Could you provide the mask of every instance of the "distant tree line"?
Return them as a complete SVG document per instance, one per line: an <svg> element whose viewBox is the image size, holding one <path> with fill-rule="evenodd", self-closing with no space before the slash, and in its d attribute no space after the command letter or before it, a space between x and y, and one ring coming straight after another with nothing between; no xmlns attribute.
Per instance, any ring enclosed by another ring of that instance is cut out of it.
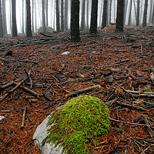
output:
<svg viewBox="0 0 154 154"><path fill-rule="evenodd" d="M132 25L132 22L136 24L136 26L141 26L145 27L148 24L154 24L154 0L49 0L20 0L22 12L20 16L22 19L20 26L22 33L29 37L30 37L36 32L38 28L42 27L42 31L46 33L47 27L50 26L48 21L52 21L53 25L52 29L53 28L59 32L70 30L71 34L72 41L80 41L80 31L86 28L89 29L89 33L97 35L97 26L101 27L102 29L108 25L112 21L116 23L116 27L119 31L123 31L123 25ZM13 37L18 35L17 17L19 17L16 12L17 4L16 4L18 0L0 0L0 36L1 38L7 34L8 34L8 26L11 30L11 33ZM10 6L10 12L9 21L7 18L6 12ZM6 3L10 5L6 7ZM54 13L55 15L50 16Z"/></svg>

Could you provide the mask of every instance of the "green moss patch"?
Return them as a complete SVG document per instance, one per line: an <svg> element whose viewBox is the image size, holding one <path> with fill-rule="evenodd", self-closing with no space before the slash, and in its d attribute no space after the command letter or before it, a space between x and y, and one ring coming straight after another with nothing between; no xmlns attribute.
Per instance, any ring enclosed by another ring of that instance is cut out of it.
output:
<svg viewBox="0 0 154 154"><path fill-rule="evenodd" d="M47 130L48 136L43 140L42 145L46 143L50 143L50 142L63 147L63 152L67 153L67 154L71 153L76 154L88 154L85 147L86 147L92 143L93 143L93 138L99 136L106 134L110 131L109 110L107 107L99 98L86 95L85 95L74 98L73 98L66 103L66 104L57 110L53 112L49 119L47 126L52 126Z"/></svg>

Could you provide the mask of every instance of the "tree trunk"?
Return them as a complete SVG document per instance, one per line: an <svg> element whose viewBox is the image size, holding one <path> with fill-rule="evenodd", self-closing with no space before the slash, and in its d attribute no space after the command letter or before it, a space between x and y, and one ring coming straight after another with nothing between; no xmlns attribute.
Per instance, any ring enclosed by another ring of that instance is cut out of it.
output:
<svg viewBox="0 0 154 154"><path fill-rule="evenodd" d="M89 28L89 5L88 0L87 1L87 28Z"/></svg>
<svg viewBox="0 0 154 154"><path fill-rule="evenodd" d="M65 24L65 32L68 28L68 0L65 0L65 22L64 20Z"/></svg>
<svg viewBox="0 0 154 154"><path fill-rule="evenodd" d="M2 16L4 17L2 17L3 31L3 35L6 35L7 33L7 27L6 14L6 0L2 0Z"/></svg>
<svg viewBox="0 0 154 154"><path fill-rule="evenodd" d="M125 5L124 9L125 7L124 12L124 26L126 22L127 9L128 7L128 0L125 0Z"/></svg>
<svg viewBox="0 0 154 154"><path fill-rule="evenodd" d="M133 0L134 7L135 13L135 18L137 21L137 18L136 11L137 13L135 5L135 0Z"/></svg>
<svg viewBox="0 0 154 154"><path fill-rule="evenodd" d="M143 27L146 27L147 25L147 10L148 4L148 0L145 0L144 12L143 21Z"/></svg>
<svg viewBox="0 0 154 154"><path fill-rule="evenodd" d="M63 33L64 29L64 19L63 10L64 2L65 1L61 0L61 30Z"/></svg>
<svg viewBox="0 0 154 154"><path fill-rule="evenodd" d="M38 0L35 0L35 31L37 31L37 13L36 12L37 8L36 5L37 7L37 2L36 1Z"/></svg>
<svg viewBox="0 0 154 154"><path fill-rule="evenodd" d="M22 34L24 34L24 0L22 0Z"/></svg>
<svg viewBox="0 0 154 154"><path fill-rule="evenodd" d="M107 5L107 0L104 0L103 12L102 23L101 29L102 27L102 30L105 26L106 28L107 22L107 9L108 3Z"/></svg>
<svg viewBox="0 0 154 154"><path fill-rule="evenodd" d="M34 16L35 18L34 13L34 0L32 2L32 17L31 15L32 21L32 34L34 34Z"/></svg>
<svg viewBox="0 0 154 154"><path fill-rule="evenodd" d="M140 14L139 16L140 9L139 8L140 4L140 0L137 0L137 15L136 22L136 26L139 26L139 19L140 17L139 18Z"/></svg>
<svg viewBox="0 0 154 154"><path fill-rule="evenodd" d="M123 31L123 24L124 10L124 0L118 0L117 5L117 16L116 25L116 29L120 31Z"/></svg>
<svg viewBox="0 0 154 154"><path fill-rule="evenodd" d="M132 6L132 0L130 2L130 6L129 15L128 26L132 25L131 24L131 18Z"/></svg>
<svg viewBox="0 0 154 154"><path fill-rule="evenodd" d="M15 37L17 36L17 30L16 17L16 0L12 0L12 36Z"/></svg>
<svg viewBox="0 0 154 154"><path fill-rule="evenodd" d="M110 11L109 18L109 23L111 23L111 12L112 4L112 0L110 0L110 9L109 13Z"/></svg>
<svg viewBox="0 0 154 154"><path fill-rule="evenodd" d="M48 28L48 0L46 0L46 25Z"/></svg>
<svg viewBox="0 0 154 154"><path fill-rule="evenodd" d="M80 41L80 37L79 24L79 0L71 0L71 40L72 42L76 42Z"/></svg>
<svg viewBox="0 0 154 154"><path fill-rule="evenodd" d="M81 29L84 29L85 27L85 0L83 0L82 3L82 10L81 23Z"/></svg>
<svg viewBox="0 0 154 154"><path fill-rule="evenodd" d="M57 31L60 32L60 28L59 15L59 0L56 0L56 23Z"/></svg>
<svg viewBox="0 0 154 154"><path fill-rule="evenodd" d="M152 4L153 0L150 0L150 4L149 17L149 23L152 23Z"/></svg>
<svg viewBox="0 0 154 154"><path fill-rule="evenodd" d="M2 17L2 12L1 14L2 11L1 0L0 1L0 38L3 38L3 30Z"/></svg>
<svg viewBox="0 0 154 154"><path fill-rule="evenodd" d="M97 16L98 4L98 0L92 0L92 5L91 18L90 32L90 34L95 34L96 36L97 32Z"/></svg>
<svg viewBox="0 0 154 154"><path fill-rule="evenodd" d="M154 1L153 3L153 9L152 20L153 25L154 23Z"/></svg>
<svg viewBox="0 0 154 154"><path fill-rule="evenodd" d="M46 32L45 17L44 4L44 0L42 0L42 22L43 28L43 32Z"/></svg>
<svg viewBox="0 0 154 154"><path fill-rule="evenodd" d="M26 0L26 12L27 12L26 16L27 14L26 19L26 35L27 37L31 37L32 36L31 27L31 11L30 4L30 0Z"/></svg>

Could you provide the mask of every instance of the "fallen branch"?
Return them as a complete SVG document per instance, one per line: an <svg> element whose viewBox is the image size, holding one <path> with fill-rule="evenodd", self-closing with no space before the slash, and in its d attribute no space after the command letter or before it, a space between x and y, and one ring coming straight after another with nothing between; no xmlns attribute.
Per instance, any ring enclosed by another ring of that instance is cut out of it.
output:
<svg viewBox="0 0 154 154"><path fill-rule="evenodd" d="M94 85L96 86L89 87L84 89L78 90L74 92L70 93L64 96L67 97L65 98L76 96L79 94L93 90L97 88L101 88L101 86L99 85Z"/></svg>
<svg viewBox="0 0 154 154"><path fill-rule="evenodd" d="M132 105L130 104L125 103L117 101L116 102L117 104L128 107L128 108L132 108L142 111L147 111L147 110L141 107Z"/></svg>
<svg viewBox="0 0 154 154"><path fill-rule="evenodd" d="M25 119L26 112L26 108L25 106L23 113L23 115L21 127L24 127Z"/></svg>

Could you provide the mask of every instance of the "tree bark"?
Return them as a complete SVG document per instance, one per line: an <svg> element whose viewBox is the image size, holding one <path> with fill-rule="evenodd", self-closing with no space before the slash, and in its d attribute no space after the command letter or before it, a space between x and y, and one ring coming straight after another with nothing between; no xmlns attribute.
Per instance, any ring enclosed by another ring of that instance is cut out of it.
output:
<svg viewBox="0 0 154 154"><path fill-rule="evenodd" d="M43 32L46 32L45 17L45 13L44 6L44 0L42 0L42 22L43 28Z"/></svg>
<svg viewBox="0 0 154 154"><path fill-rule="evenodd" d="M126 22L127 9L128 7L128 0L125 0L125 5L124 9L125 7L124 12L124 26Z"/></svg>
<svg viewBox="0 0 154 154"><path fill-rule="evenodd" d="M31 37L32 36L31 25L31 11L30 4L30 0L26 0L26 11L27 15L26 20L26 35L27 37Z"/></svg>
<svg viewBox="0 0 154 154"><path fill-rule="evenodd" d="M154 23L154 1L153 3L153 9L152 20L153 25Z"/></svg>
<svg viewBox="0 0 154 154"><path fill-rule="evenodd" d="M64 20L65 24L65 32L68 28L68 0L65 0L65 22Z"/></svg>
<svg viewBox="0 0 154 154"><path fill-rule="evenodd" d="M143 27L146 27L147 25L147 10L148 4L148 0L145 0L144 12L143 21Z"/></svg>
<svg viewBox="0 0 154 154"><path fill-rule="evenodd" d="M87 28L89 28L89 5L88 0L87 1Z"/></svg>
<svg viewBox="0 0 154 154"><path fill-rule="evenodd" d="M98 4L98 0L92 0L92 5L91 18L90 30L90 34L95 34L96 36L97 32L97 16Z"/></svg>
<svg viewBox="0 0 154 154"><path fill-rule="evenodd" d="M106 27L107 23L107 7L108 3L107 5L107 0L104 0L103 13L102 21L102 25L101 28L104 29L102 28Z"/></svg>
<svg viewBox="0 0 154 154"><path fill-rule="evenodd" d="M59 0L56 0L56 23L57 31L60 32L60 28L59 15Z"/></svg>
<svg viewBox="0 0 154 154"><path fill-rule="evenodd" d="M2 11L1 0L0 1L0 38L3 38L3 30L2 17L2 12L1 14Z"/></svg>
<svg viewBox="0 0 154 154"><path fill-rule="evenodd" d="M139 18L140 14L139 16L140 9L139 8L140 4L140 0L137 0L137 15L136 22L136 26L139 26Z"/></svg>
<svg viewBox="0 0 154 154"><path fill-rule="evenodd" d="M79 24L79 0L71 0L71 41L74 42L79 42L80 41L80 37Z"/></svg>
<svg viewBox="0 0 154 154"><path fill-rule="evenodd" d="M46 0L46 25L48 28L48 0Z"/></svg>
<svg viewBox="0 0 154 154"><path fill-rule="evenodd" d="M22 0L22 34L24 34L24 0Z"/></svg>
<svg viewBox="0 0 154 154"><path fill-rule="evenodd" d="M117 16L116 25L116 29L120 31L123 31L123 24L124 10L124 0L118 0L117 5Z"/></svg>
<svg viewBox="0 0 154 154"><path fill-rule="evenodd" d="M2 17L3 31L3 35L6 35L7 33L7 27L6 14L6 0L2 0Z"/></svg>
<svg viewBox="0 0 154 154"><path fill-rule="evenodd" d="M15 37L17 36L17 30L16 17L16 0L12 0L12 36Z"/></svg>
<svg viewBox="0 0 154 154"><path fill-rule="evenodd" d="M132 6L132 0L130 1L130 5L129 16L128 24L130 27L131 23L131 18Z"/></svg>
<svg viewBox="0 0 154 154"><path fill-rule="evenodd" d="M81 29L84 29L85 27L85 0L83 0L82 3L82 11L81 24Z"/></svg>
<svg viewBox="0 0 154 154"><path fill-rule="evenodd" d="M63 33L64 29L64 16L63 11L64 7L63 9L64 3L64 2L65 1L61 0L61 30Z"/></svg>

